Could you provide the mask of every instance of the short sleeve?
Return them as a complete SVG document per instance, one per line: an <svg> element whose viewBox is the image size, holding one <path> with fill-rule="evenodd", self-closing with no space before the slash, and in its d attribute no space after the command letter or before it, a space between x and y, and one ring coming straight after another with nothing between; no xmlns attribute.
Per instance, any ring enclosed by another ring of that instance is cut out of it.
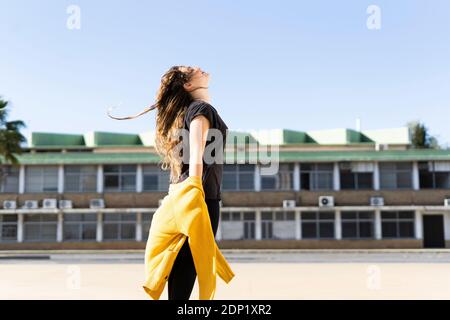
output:
<svg viewBox="0 0 450 320"><path fill-rule="evenodd" d="M190 124L193 119L197 116L200 115L204 115L210 122L210 127L213 128L214 126L214 117L213 115L214 111L211 105L205 102L200 102L202 103L195 104L190 107L189 108L187 112L186 123L187 128L190 129Z"/></svg>

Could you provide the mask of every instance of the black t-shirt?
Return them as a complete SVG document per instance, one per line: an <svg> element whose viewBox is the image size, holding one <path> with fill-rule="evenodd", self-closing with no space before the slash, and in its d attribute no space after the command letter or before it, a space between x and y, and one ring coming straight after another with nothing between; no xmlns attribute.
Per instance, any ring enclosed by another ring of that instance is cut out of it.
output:
<svg viewBox="0 0 450 320"><path fill-rule="evenodd" d="M228 131L228 127L219 115L217 110L210 104L201 100L194 100L187 108L184 119L184 126L183 128L189 131L191 122L197 115L204 115L210 122L210 129L216 129L220 130L222 139L222 152L225 149L226 137ZM203 158L203 177L202 175L203 186L205 193L205 199L212 199L221 200L221 187L223 171L224 153L222 157L215 158L215 149L208 151L214 160L212 164L210 160L208 164ZM181 182L189 176L189 163L182 163L182 168L180 177L178 182ZM208 145L214 142L217 136L213 135L209 129L206 143L205 152L206 152ZM186 159L189 159L189 150L184 151L188 153Z"/></svg>

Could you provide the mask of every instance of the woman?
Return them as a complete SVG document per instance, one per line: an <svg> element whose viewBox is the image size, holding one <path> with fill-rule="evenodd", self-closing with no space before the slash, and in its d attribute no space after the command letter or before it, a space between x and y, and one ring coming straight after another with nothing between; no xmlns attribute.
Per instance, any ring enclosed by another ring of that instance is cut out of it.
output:
<svg viewBox="0 0 450 320"><path fill-rule="evenodd" d="M215 109L211 104L208 90L209 74L197 67L174 66L163 75L155 104L135 116L120 118L109 116L117 120L131 119L157 108L155 148L162 157L163 171L170 167L170 182L174 184L181 182L189 176L198 176L202 177L205 199L209 212L212 229L215 237L217 231L220 212L221 186L223 167L223 153L228 128ZM182 248L178 254L168 280L168 300L189 300L197 275L187 238ZM177 148L181 142L180 130L187 130L188 143L182 146L189 145L189 156L183 158L183 147L179 153ZM213 160L204 161L206 147L211 143L215 143L210 156ZM214 137L209 137L210 129L215 129ZM188 158L188 163L183 162L184 158Z"/></svg>

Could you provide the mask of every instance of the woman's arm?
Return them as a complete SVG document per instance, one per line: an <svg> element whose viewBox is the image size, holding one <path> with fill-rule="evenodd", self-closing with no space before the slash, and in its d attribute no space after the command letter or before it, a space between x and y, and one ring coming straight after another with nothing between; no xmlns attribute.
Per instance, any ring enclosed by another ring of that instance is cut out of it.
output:
<svg viewBox="0 0 450 320"><path fill-rule="evenodd" d="M208 118L203 115L199 115L192 119L190 126L189 139L190 150L189 151L189 176L198 176L202 177L203 163L203 155L206 143L207 135L210 124Z"/></svg>

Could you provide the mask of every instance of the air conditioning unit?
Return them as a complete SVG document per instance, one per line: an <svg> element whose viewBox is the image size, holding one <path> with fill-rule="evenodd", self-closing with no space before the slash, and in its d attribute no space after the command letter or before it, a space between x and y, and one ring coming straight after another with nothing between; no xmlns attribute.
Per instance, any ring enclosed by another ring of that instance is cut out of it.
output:
<svg viewBox="0 0 450 320"><path fill-rule="evenodd" d="M16 209L16 201L12 200L4 200L3 203L3 209Z"/></svg>
<svg viewBox="0 0 450 320"><path fill-rule="evenodd" d="M103 208L105 207L104 203L104 199L91 199L90 202L90 208L94 209Z"/></svg>
<svg viewBox="0 0 450 320"><path fill-rule="evenodd" d="M332 196L319 196L319 207L333 207L334 205L334 197Z"/></svg>
<svg viewBox="0 0 450 320"><path fill-rule="evenodd" d="M283 203L283 208L295 208L296 206L296 201L294 200L283 200L282 205Z"/></svg>
<svg viewBox="0 0 450 320"><path fill-rule="evenodd" d="M47 198L45 199L43 199L43 203L42 207L45 209L53 209L57 208L57 199L53 199Z"/></svg>
<svg viewBox="0 0 450 320"><path fill-rule="evenodd" d="M370 198L370 205L373 206L384 206L384 198L380 196L373 196L371 197Z"/></svg>
<svg viewBox="0 0 450 320"><path fill-rule="evenodd" d="M59 200L59 208L64 209L68 209L72 208L72 201L70 200Z"/></svg>
<svg viewBox="0 0 450 320"><path fill-rule="evenodd" d="M444 201L444 206L449 207L450 207L450 198L446 198Z"/></svg>
<svg viewBox="0 0 450 320"><path fill-rule="evenodd" d="M22 208L29 209L38 209L38 201L36 200L25 200L24 204Z"/></svg>

